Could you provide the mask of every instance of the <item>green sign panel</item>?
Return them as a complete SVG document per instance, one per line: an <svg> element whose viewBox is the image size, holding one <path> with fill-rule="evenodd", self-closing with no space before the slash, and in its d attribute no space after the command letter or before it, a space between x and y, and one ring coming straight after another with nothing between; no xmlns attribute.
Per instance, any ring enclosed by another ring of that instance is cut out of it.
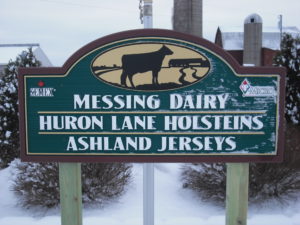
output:
<svg viewBox="0 0 300 225"><path fill-rule="evenodd" d="M92 42L75 53L62 68L30 68L20 69L20 120L22 147L22 159L26 161L92 161L173 162L222 161L226 162L265 161L278 161L282 158L283 128L284 70L280 68L269 68L241 67L223 50L211 43L200 38L166 30L135 30L111 35Z"/></svg>

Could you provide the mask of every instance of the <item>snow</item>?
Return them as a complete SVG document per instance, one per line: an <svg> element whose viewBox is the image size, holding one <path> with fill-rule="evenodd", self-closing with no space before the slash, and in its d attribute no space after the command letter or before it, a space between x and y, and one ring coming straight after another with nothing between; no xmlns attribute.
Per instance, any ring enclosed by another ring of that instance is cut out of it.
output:
<svg viewBox="0 0 300 225"><path fill-rule="evenodd" d="M275 50L279 50L280 48L280 33L278 32L263 32L263 44L262 42L263 47L264 47Z"/></svg>
<svg viewBox="0 0 300 225"><path fill-rule="evenodd" d="M5 133L5 137L8 138L10 137L12 132L10 131L6 131Z"/></svg>
<svg viewBox="0 0 300 225"><path fill-rule="evenodd" d="M181 187L180 178L180 169L183 164L160 163L155 164L155 225L225 225L225 211L222 207L217 207L209 203L201 201L194 193ZM96 206L89 206L83 210L83 224L96 225L100 224L111 225L140 225L143 223L142 206L142 164L134 164L133 169L133 180L129 186L127 191L122 197L107 205L100 208ZM16 198L11 190L12 180L12 167L0 170L0 225L60 225L60 213L58 208L49 210L45 210L41 208L29 209L23 209L19 207ZM250 206L248 213L248 225L300 225L300 202L295 201L280 205L271 202L263 205Z"/></svg>
<svg viewBox="0 0 300 225"><path fill-rule="evenodd" d="M223 48L226 50L242 50L243 48L243 32L224 32L223 34L222 32L222 36Z"/></svg>

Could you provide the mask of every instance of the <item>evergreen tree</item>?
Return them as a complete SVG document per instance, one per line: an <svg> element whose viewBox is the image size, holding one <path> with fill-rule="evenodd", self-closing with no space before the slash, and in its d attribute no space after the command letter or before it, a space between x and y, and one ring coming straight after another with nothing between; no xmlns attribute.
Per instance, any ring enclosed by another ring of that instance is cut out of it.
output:
<svg viewBox="0 0 300 225"><path fill-rule="evenodd" d="M8 64L5 68L0 81L0 167L5 167L15 158L19 157L20 146L19 141L19 128L18 95L18 90L17 71L19 67L37 67L41 64L34 56L31 47L27 51L23 51L14 61L10 60Z"/></svg>
<svg viewBox="0 0 300 225"><path fill-rule="evenodd" d="M294 37L290 34L284 34L281 45L281 51L279 51L274 60L276 65L285 67L287 70L286 94L286 108L285 113L287 122L291 122L295 124L300 125L300 36Z"/></svg>

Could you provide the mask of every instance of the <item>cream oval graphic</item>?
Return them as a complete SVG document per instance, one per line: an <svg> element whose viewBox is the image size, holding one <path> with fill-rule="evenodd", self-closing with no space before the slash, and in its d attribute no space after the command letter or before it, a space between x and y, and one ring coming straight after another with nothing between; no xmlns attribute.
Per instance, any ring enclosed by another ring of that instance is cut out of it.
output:
<svg viewBox="0 0 300 225"><path fill-rule="evenodd" d="M117 87L136 90L143 90L150 91L175 89L190 85L203 79L208 73L210 69L210 63L208 59L198 52L195 51L188 48L170 44L146 43L135 44L118 47L105 52L97 56L92 63L92 70L94 75L100 80Z"/></svg>

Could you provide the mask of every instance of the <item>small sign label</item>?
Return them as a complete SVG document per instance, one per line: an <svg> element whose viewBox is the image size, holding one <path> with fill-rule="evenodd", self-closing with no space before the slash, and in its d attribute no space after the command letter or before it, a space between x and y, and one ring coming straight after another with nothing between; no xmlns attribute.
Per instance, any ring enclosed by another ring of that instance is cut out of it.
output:
<svg viewBox="0 0 300 225"><path fill-rule="evenodd" d="M276 96L276 91L274 86L252 86L248 80L246 79L245 79L240 86L241 91L243 92L243 96L246 97L261 97Z"/></svg>
<svg viewBox="0 0 300 225"><path fill-rule="evenodd" d="M54 93L55 89L53 88L30 88L30 96L33 97L54 97Z"/></svg>

